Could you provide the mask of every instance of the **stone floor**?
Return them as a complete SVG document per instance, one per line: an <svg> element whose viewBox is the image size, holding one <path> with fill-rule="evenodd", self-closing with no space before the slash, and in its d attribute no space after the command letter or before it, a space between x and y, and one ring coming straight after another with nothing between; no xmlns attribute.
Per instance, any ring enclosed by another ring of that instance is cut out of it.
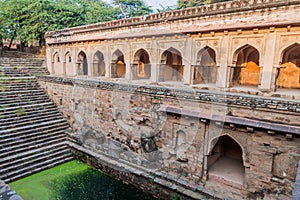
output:
<svg viewBox="0 0 300 200"><path fill-rule="evenodd" d="M220 157L209 169L208 175L209 179L213 179L223 183L230 186L240 189L242 189L243 182L244 178L244 167L241 162L230 158L224 157Z"/></svg>

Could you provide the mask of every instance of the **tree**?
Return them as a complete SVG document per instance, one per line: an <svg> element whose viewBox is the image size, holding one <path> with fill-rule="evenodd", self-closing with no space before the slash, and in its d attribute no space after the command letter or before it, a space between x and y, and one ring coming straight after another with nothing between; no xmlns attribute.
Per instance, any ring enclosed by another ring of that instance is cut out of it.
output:
<svg viewBox="0 0 300 200"><path fill-rule="evenodd" d="M16 39L21 41L21 43L26 44L32 43L37 41L42 45L44 42L44 34L48 31L66 28L85 24L111 20L114 19L114 8L108 4L100 0L0 0L1 5L0 10L0 38L8 39L12 40Z"/></svg>
<svg viewBox="0 0 300 200"><path fill-rule="evenodd" d="M114 3L117 9L115 15L117 19L132 17L146 15L151 13L154 11L148 6L147 6L143 0L115 0Z"/></svg>
<svg viewBox="0 0 300 200"><path fill-rule="evenodd" d="M230 0L178 0L177 3L177 9L187 8L190 7L199 6L207 4L211 4L213 3L229 1Z"/></svg>

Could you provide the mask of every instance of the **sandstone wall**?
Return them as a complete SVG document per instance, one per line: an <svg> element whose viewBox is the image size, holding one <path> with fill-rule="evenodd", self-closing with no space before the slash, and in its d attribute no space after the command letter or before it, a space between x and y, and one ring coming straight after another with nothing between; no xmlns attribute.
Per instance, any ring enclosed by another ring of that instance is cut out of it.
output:
<svg viewBox="0 0 300 200"><path fill-rule="evenodd" d="M166 181L163 185L170 187L166 182L173 182L186 188L190 188L199 193L203 192L221 198L225 196L237 199L244 198L249 198L253 199L267 197L275 199L285 199L291 197L293 186L295 180L300 151L300 127L299 117L300 101L262 97L251 95L238 95L227 93L208 92L203 90L169 88L160 86L141 85L107 82L97 80L51 77L41 77L39 83L58 106L74 131L69 136L83 147L95 153L99 153L140 168L152 170ZM218 139L225 136L230 138L239 145L242 151L242 167L244 171L242 177L243 181L237 184L230 180L220 180L211 175L208 162L212 162L211 154Z"/></svg>

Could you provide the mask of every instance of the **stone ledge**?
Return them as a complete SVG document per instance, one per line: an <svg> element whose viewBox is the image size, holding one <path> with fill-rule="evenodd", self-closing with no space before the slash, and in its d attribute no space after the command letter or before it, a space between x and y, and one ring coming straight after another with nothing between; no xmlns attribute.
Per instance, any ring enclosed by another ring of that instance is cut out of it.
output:
<svg viewBox="0 0 300 200"><path fill-rule="evenodd" d="M163 86L151 85L146 85L130 83L121 83L97 80L93 79L76 78L72 78L49 76L41 76L37 78L41 81L50 82L67 85L84 87L85 88L91 88L115 91L120 91L132 93L138 93L150 95L154 96L156 98L175 98L194 101L201 102L206 102L215 103L216 105L220 105L237 106L250 108L254 110L262 110L284 112L290 112L294 114L300 115L300 100L287 99L276 97L269 97L236 93L237 94L219 91L212 91L202 90L190 88L179 88Z"/></svg>
<svg viewBox="0 0 300 200"><path fill-rule="evenodd" d="M159 109L159 111L164 112L182 115L205 119L209 120L223 123L223 122L231 124L240 125L248 127L252 127L260 129L276 131L276 132L289 133L297 135L300 135L300 127L289 125L275 123L267 122L256 120L239 117L230 116L224 115L222 116L209 113L204 113L196 111L192 111L179 108L172 106L164 106Z"/></svg>

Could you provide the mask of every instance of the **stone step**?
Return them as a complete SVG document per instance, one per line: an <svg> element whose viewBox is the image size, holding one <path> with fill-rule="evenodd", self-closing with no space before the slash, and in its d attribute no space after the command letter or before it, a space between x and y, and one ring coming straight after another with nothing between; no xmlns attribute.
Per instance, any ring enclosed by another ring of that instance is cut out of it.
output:
<svg viewBox="0 0 300 200"><path fill-rule="evenodd" d="M66 138L64 131L60 131L62 132L54 132L50 134L44 135L40 135L32 137L27 137L23 139L13 141L4 143L0 144L0 152L3 153L7 152L7 153L16 151L21 148L24 148L32 146L36 144L41 144L44 142L50 141L58 139L63 139L63 142Z"/></svg>
<svg viewBox="0 0 300 200"><path fill-rule="evenodd" d="M44 102L46 103L34 104L26 105L22 106L22 108L26 109L28 108L37 107L41 108L40 107L52 105L51 106L55 105L52 103L54 102ZM7 108L7 107L0 106L0 115L1 113L1 112L5 112L14 111L20 108L20 106L11 107Z"/></svg>
<svg viewBox="0 0 300 200"><path fill-rule="evenodd" d="M20 82L11 82L9 81L0 83L0 87L3 86L12 88L27 87L39 87L39 84L36 82L26 82L21 80Z"/></svg>
<svg viewBox="0 0 300 200"><path fill-rule="evenodd" d="M21 85L23 84L18 85L14 85L7 83L5 84L1 84L1 89L0 91L2 92L13 91L17 92L20 91L33 90L37 90L41 91L42 90L39 86L38 84L30 84L24 85L26 84Z"/></svg>
<svg viewBox="0 0 300 200"><path fill-rule="evenodd" d="M61 122L63 123L59 123L49 124L48 126L40 127L35 128L37 129L31 130L32 129L16 132L9 132L5 134L1 134L0 136L0 140L3 140L7 138L16 137L23 137L32 136L36 134L42 134L42 133L46 134L50 132L51 131L56 131L63 130L68 128L68 124L65 122Z"/></svg>
<svg viewBox="0 0 300 200"><path fill-rule="evenodd" d="M27 118L26 120L18 121L14 122L16 123L8 124L2 124L1 120L0 123L0 130L9 129L11 128L23 126L23 127L31 124L35 124L40 123L51 120L55 120L62 119L62 115L61 117L60 113L56 113L56 114L44 116L37 116L33 118Z"/></svg>
<svg viewBox="0 0 300 200"><path fill-rule="evenodd" d="M0 178L6 182L7 183L25 176L27 176L37 172L57 165L73 159L73 158L72 154L65 153L65 154L60 155L51 157L51 155L46 157L45 158L40 160L40 162L32 163L31 165L17 169L14 170L9 173L4 174L0 174Z"/></svg>
<svg viewBox="0 0 300 200"><path fill-rule="evenodd" d="M38 152L38 153L27 156L25 156L21 158L13 160L10 160L10 162L6 162L0 165L0 173L2 173L11 166L17 165L18 164L22 164L22 162L23 162L30 159L31 160L45 155L48 154L56 152L65 151L69 151L69 149L64 145L58 147L56 148L48 150L50 151Z"/></svg>
<svg viewBox="0 0 300 200"><path fill-rule="evenodd" d="M49 101L49 99L36 99L38 100L31 101L21 102L23 101L17 102L18 101L14 102L2 103L1 106L4 107L8 108L9 107L19 107L19 109L23 109L21 107L25 106L26 105L33 105L43 103L48 103ZM0 94L1 96L1 92Z"/></svg>
<svg viewBox="0 0 300 200"><path fill-rule="evenodd" d="M58 112L56 111L58 110L55 110L51 112L37 113L39 114L35 113L33 115L29 116L27 116L27 112L25 115L20 115L20 117L18 118L12 118L14 119L9 118L1 119L1 115L0 118L0 129L5 126L13 126L17 124L18 123L26 123L28 121L43 119L50 119L54 117L62 117L62 114Z"/></svg>
<svg viewBox="0 0 300 200"><path fill-rule="evenodd" d="M48 105L41 106L37 105L34 106L30 105L25 105L21 107L28 115L32 113L39 112L45 112L49 110L54 109L56 108L54 104L51 102L50 104L48 101ZM3 109L0 112L0 118L3 118L8 116L11 117L19 117L23 115L19 115L16 111L21 108L20 107L16 107L12 108L13 107L8 107L8 108L0 106L0 109Z"/></svg>
<svg viewBox="0 0 300 200"><path fill-rule="evenodd" d="M37 115L44 115L44 113L50 114L59 113L56 107L52 106L50 107L45 108L42 110L35 110L37 109L31 110L25 110L26 114L27 115L17 115L17 113L16 112L10 113L5 113L5 116L4 113L0 114L0 123L4 125L6 124L15 123L16 121L29 119L34 117Z"/></svg>
<svg viewBox="0 0 300 200"><path fill-rule="evenodd" d="M0 100L3 101L7 100L8 99L10 100L12 98L26 99L27 98L37 98L38 96L43 97L41 96L48 97L48 95L44 93L45 92L39 90L35 90L35 92L27 92L27 93L23 91L22 93L21 91L17 92L13 93L13 92L8 93L0 92L1 96L0 94ZM32 89L31 91L33 91Z"/></svg>
<svg viewBox="0 0 300 200"><path fill-rule="evenodd" d="M50 160L49 162L50 164L45 165L45 163L39 167L31 170L24 173L21 173L15 176L10 177L3 180L6 183L8 183L19 179L32 174L42 171L46 169L48 169L60 164L70 161L74 159L72 155L67 155L62 158L58 158Z"/></svg>
<svg viewBox="0 0 300 200"><path fill-rule="evenodd" d="M50 101L49 97L48 96L44 94L39 94L41 95L31 95L26 96L22 95L11 97L7 97L5 98L0 96L0 105L9 103L24 102L28 102L29 104L35 101L40 100L46 100Z"/></svg>
<svg viewBox="0 0 300 200"><path fill-rule="evenodd" d="M0 138L3 135L16 132L23 132L29 130L30 130L41 127L57 123L59 124L60 123L66 122L62 117L61 119L48 121L42 122L38 124L27 125L25 126L13 128L2 130L0 130Z"/></svg>
<svg viewBox="0 0 300 200"><path fill-rule="evenodd" d="M1 92L1 93L0 97L3 98L15 97L22 96L39 95L43 95L46 93L42 90L23 90L19 91L9 91Z"/></svg>
<svg viewBox="0 0 300 200"><path fill-rule="evenodd" d="M10 160L18 159L28 155L32 155L32 154L40 152L41 149L51 149L53 145L64 143L67 141L63 138L57 138L59 139L52 140L37 144L33 145L27 147L19 148L10 152L5 152L0 155L0 164L2 164L6 162L10 162Z"/></svg>
<svg viewBox="0 0 300 200"><path fill-rule="evenodd" d="M51 124L47 126L39 127L38 127L35 129L31 130L27 130L16 132L9 133L0 135L0 142L4 141L4 140L12 138L21 139L27 137L32 137L36 135L44 134L48 134L52 132L63 131L65 131L69 127L67 123L65 122L61 122L63 123Z"/></svg>

